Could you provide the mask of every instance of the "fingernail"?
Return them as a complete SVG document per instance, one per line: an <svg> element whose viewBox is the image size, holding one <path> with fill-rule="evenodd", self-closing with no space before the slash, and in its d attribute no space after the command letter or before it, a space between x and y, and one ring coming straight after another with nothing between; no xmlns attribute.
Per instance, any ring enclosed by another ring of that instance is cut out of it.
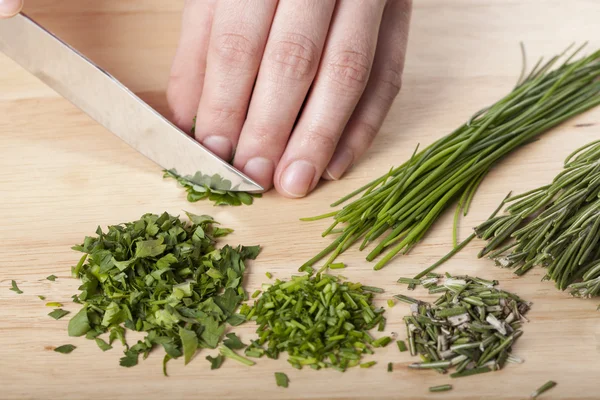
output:
<svg viewBox="0 0 600 400"><path fill-rule="evenodd" d="M271 187L273 178L274 170L274 164L272 161L262 157L254 157L247 162L243 169L243 172L258 183L265 189Z"/></svg>
<svg viewBox="0 0 600 400"><path fill-rule="evenodd" d="M316 173L316 169L313 164L303 160L296 160L286 168L281 178L281 187L290 197L302 197L307 194L314 179Z"/></svg>
<svg viewBox="0 0 600 400"><path fill-rule="evenodd" d="M222 136L218 136L209 136L202 141L203 145L219 157L225 160L229 160L231 158L232 150L232 144L230 140Z"/></svg>
<svg viewBox="0 0 600 400"><path fill-rule="evenodd" d="M351 165L353 161L353 155L349 149L345 149L337 153L336 153L330 162L325 172L326 178L333 180L339 180Z"/></svg>
<svg viewBox="0 0 600 400"><path fill-rule="evenodd" d="M5 17L11 17L17 14L22 9L23 5L23 0L0 0L0 16Z"/></svg>

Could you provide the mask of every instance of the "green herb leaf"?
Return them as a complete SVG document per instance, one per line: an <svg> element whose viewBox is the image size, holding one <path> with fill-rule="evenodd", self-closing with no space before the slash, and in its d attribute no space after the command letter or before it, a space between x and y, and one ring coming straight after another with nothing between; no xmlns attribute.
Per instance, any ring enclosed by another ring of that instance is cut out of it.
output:
<svg viewBox="0 0 600 400"><path fill-rule="evenodd" d="M287 388L289 385L289 379L285 373L277 372L275 372L275 377L277 386Z"/></svg>
<svg viewBox="0 0 600 400"><path fill-rule="evenodd" d="M103 352L108 350L112 349L112 345L111 345L102 339L100 338L95 338L95 341L98 346Z"/></svg>
<svg viewBox="0 0 600 400"><path fill-rule="evenodd" d="M130 367L134 366L138 364L139 353L137 353L132 351L128 351L124 354L126 355L120 359L120 365L124 367Z"/></svg>
<svg viewBox="0 0 600 400"><path fill-rule="evenodd" d="M237 350L245 348L247 345L243 343L235 333L229 333L225 336L228 338L223 341L224 345L233 350Z"/></svg>
<svg viewBox="0 0 600 400"><path fill-rule="evenodd" d="M49 307L62 307L63 305L62 303L58 302L50 302L46 303L46 306Z"/></svg>
<svg viewBox="0 0 600 400"><path fill-rule="evenodd" d="M11 282L12 288L11 286L10 290L16 292L18 294L22 294L23 292L18 287L15 280L12 280Z"/></svg>
<svg viewBox="0 0 600 400"><path fill-rule="evenodd" d="M197 350L198 346L198 338L196 335L196 333L186 329L179 327L179 336L182 343L183 350L185 361L185 366L189 363L195 354Z"/></svg>
<svg viewBox="0 0 600 400"><path fill-rule="evenodd" d="M42 295L38 295L38 298L41 300L46 300L46 297Z"/></svg>
<svg viewBox="0 0 600 400"><path fill-rule="evenodd" d="M72 352L77 347L71 344L67 344L58 347L54 349L54 351L60 353L64 354L68 354Z"/></svg>
<svg viewBox="0 0 600 400"><path fill-rule="evenodd" d="M51 275L46 278L46 279L50 281L55 281L57 278L57 276L53 275Z"/></svg>
<svg viewBox="0 0 600 400"><path fill-rule="evenodd" d="M218 369L222 364L225 358L221 355L219 354L218 356L214 358L210 356L207 356L206 359L207 360L211 363L211 370Z"/></svg>
<svg viewBox="0 0 600 400"><path fill-rule="evenodd" d="M71 312L58 308L60 309L56 309L49 313L48 315L56 320L58 320L70 313Z"/></svg>
<svg viewBox="0 0 600 400"><path fill-rule="evenodd" d="M69 336L76 337L83 336L91 329L87 311L86 307L84 307L69 321L68 328L68 332Z"/></svg>

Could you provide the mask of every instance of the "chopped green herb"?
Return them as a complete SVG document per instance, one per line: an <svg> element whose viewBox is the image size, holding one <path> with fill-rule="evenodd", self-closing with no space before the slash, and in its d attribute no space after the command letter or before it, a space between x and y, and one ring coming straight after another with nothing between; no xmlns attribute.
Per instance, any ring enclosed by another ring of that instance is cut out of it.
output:
<svg viewBox="0 0 600 400"><path fill-rule="evenodd" d="M394 307L395 303L392 299L388 299L387 302L388 307L390 308Z"/></svg>
<svg viewBox="0 0 600 400"><path fill-rule="evenodd" d="M64 354L68 354L72 352L77 347L71 344L67 344L58 347L54 349L54 351L60 353Z"/></svg>
<svg viewBox="0 0 600 400"><path fill-rule="evenodd" d="M530 396L531 399L537 399L540 395L556 386L556 382L550 380L543 385L532 393Z"/></svg>
<svg viewBox="0 0 600 400"><path fill-rule="evenodd" d="M376 340L372 343L373 347L377 347L375 348L381 347L385 347L390 343L392 339L388 336L384 336Z"/></svg>
<svg viewBox="0 0 600 400"><path fill-rule="evenodd" d="M58 302L50 302L46 303L46 306L49 307L62 307L63 305L62 303Z"/></svg>
<svg viewBox="0 0 600 400"><path fill-rule="evenodd" d="M421 151L417 148L409 160L333 203L332 208L348 202L336 211L302 220L333 219L332 224L321 236L328 236L339 224L341 230L326 248L304 264L309 267L330 254L324 268L355 244L361 251L376 243L367 256L368 262L379 258L374 267L375 271L383 268L398 255L407 253L418 244L447 208L455 203L458 208L454 229L456 231L459 213L467 214L471 202L481 182L498 162L517 149L529 143L559 124L600 104L600 82L597 78L600 71L600 50L576 60L581 47L570 54L566 51L544 64L538 63L529 74L523 74L514 88L501 99L475 113L459 127ZM565 62L558 62L563 55L567 58ZM457 243L456 233L452 241Z"/></svg>
<svg viewBox="0 0 600 400"><path fill-rule="evenodd" d="M242 342L236 335L235 333L229 333L227 334L226 335L227 339L224 339L223 342L224 345L233 350L237 350L245 348L247 345Z"/></svg>
<svg viewBox="0 0 600 400"><path fill-rule="evenodd" d="M22 294L23 292L18 287L15 280L12 280L11 282L11 286L10 290L16 292L18 294Z"/></svg>
<svg viewBox="0 0 600 400"><path fill-rule="evenodd" d="M287 388L289 385L289 379L285 373L277 372L275 372L275 377L277 386Z"/></svg>
<svg viewBox="0 0 600 400"><path fill-rule="evenodd" d="M42 295L38 295L38 298L43 301L44 300L46 300L46 297Z"/></svg>
<svg viewBox="0 0 600 400"><path fill-rule="evenodd" d="M56 320L58 320L70 313L71 312L58 308L60 309L56 309L49 313L48 315Z"/></svg>
<svg viewBox="0 0 600 400"><path fill-rule="evenodd" d="M389 372L393 372L393 363L391 362L389 362L387 367L387 371Z"/></svg>
<svg viewBox="0 0 600 400"><path fill-rule="evenodd" d="M57 278L57 276L53 275L51 275L46 278L46 279L50 281L55 281Z"/></svg>
<svg viewBox="0 0 600 400"><path fill-rule="evenodd" d="M221 355L220 354L216 357L214 358L210 356L207 356L206 359L207 360L211 363L211 370L218 369L222 364L225 358Z"/></svg>
<svg viewBox="0 0 600 400"><path fill-rule="evenodd" d="M362 288L365 292L366 291L377 293L382 293L385 291L381 288L369 286L362 286Z"/></svg>
<svg viewBox="0 0 600 400"><path fill-rule="evenodd" d="M398 348L400 352L405 352L407 349L405 342L401 340L398 340L397 343Z"/></svg>
<svg viewBox="0 0 600 400"><path fill-rule="evenodd" d="M256 298L260 295L261 291L262 290L257 290L250 296L254 299Z"/></svg>
<svg viewBox="0 0 600 400"><path fill-rule="evenodd" d="M375 365L376 365L376 361L372 361L368 362L360 364L360 368L369 368Z"/></svg>
<svg viewBox="0 0 600 400"><path fill-rule="evenodd" d="M346 268L346 265L343 263L331 263L329 266L329 268L333 270L334 269L342 269Z"/></svg>
<svg viewBox="0 0 600 400"><path fill-rule="evenodd" d="M265 274L268 279L272 279L273 276L272 275L270 272L266 272Z"/></svg>
<svg viewBox="0 0 600 400"><path fill-rule="evenodd" d="M194 176L189 175L183 176L179 175L175 169L170 170L164 170L164 178L174 178L187 192L187 200L191 202L195 202L206 199L213 202L215 206L226 205L232 206L249 205L253 204L253 199L261 197L261 193L251 193L232 191L231 181L224 179L218 175L205 175L198 171ZM223 232L224 235L229 232ZM220 236L217 233L216 237Z"/></svg>
<svg viewBox="0 0 600 400"><path fill-rule="evenodd" d="M430 276L421 283L428 286L430 293L441 293L440 297L431 304L419 301L411 305L412 314L404 317L410 353L414 356L419 355L422 361L408 365L413 369L432 369L444 373L453 367L457 369L449 376L453 378L463 377L502 369L510 356L511 347L522 334L520 328L521 322L531 306L514 294L495 288L498 282L467 276L447 276ZM406 350L406 346L398 341L399 351Z"/></svg>
<svg viewBox="0 0 600 400"><path fill-rule="evenodd" d="M137 365L140 354L145 359L154 348L162 347L168 356L163 359L164 373L167 361L184 356L184 364L189 364L198 348L217 348L227 325L238 325L246 319L235 311L246 296L242 286L246 260L255 259L260 250L259 246L247 247L241 246L216 248L216 238L232 230L215 228L216 222L209 216L188 214L190 224L166 213L161 215L145 214L140 220L108 227L107 233L98 228L94 237L86 237L82 244L72 248L85 254L72 271L81 281L80 294L73 298L82 303L84 307L70 320L68 330L70 336L84 336L95 341L102 350L117 340L124 345L124 354L119 363L126 368ZM129 347L125 338L126 330L145 333L145 337ZM109 331L109 344L96 336Z"/></svg>
<svg viewBox="0 0 600 400"><path fill-rule="evenodd" d="M434 386L430 387L429 390L431 392L442 392L452 390L452 385L448 384L444 384L446 385L442 385Z"/></svg>
<svg viewBox="0 0 600 400"><path fill-rule="evenodd" d="M230 358L243 364L249 366L251 366L255 364L255 362L244 357L239 355L229 348L225 346L220 346L219 349L220 354L225 357Z"/></svg>
<svg viewBox="0 0 600 400"><path fill-rule="evenodd" d="M100 338L95 338L95 341L98 346L103 352L108 350L112 349L112 345Z"/></svg>
<svg viewBox="0 0 600 400"><path fill-rule="evenodd" d="M368 332L384 320L384 309L373 307L373 292L365 290L360 283L344 282L340 277L325 274L294 276L288 281L278 281L268 286L253 306L245 305L239 310L247 319L256 321L259 339L251 342L246 351L246 355L254 357L265 355L276 360L281 352L288 352L288 362L294 367L300 369L307 365L313 368L334 368L341 371L357 366L364 355L373 353L372 348L389 343L390 338L372 339Z"/></svg>

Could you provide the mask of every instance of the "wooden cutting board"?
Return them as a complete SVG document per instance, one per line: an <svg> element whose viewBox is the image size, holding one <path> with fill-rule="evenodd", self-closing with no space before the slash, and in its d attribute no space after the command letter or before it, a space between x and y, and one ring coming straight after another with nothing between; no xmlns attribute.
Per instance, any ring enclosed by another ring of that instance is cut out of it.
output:
<svg viewBox="0 0 600 400"><path fill-rule="evenodd" d="M170 378L161 376L162 349L132 369L119 367L120 349L102 353L92 341L67 337L67 318L57 322L46 315L50 310L36 295L64 303L67 310L76 311L79 307L69 301L79 283L70 277L70 268L80 256L69 248L94 232L96 227L133 220L148 212L183 214L183 210L209 214L237 232L228 239L231 244L263 245L263 253L249 268L245 286L251 293L265 281L266 270L284 280L328 242L319 237L328 222L302 223L297 219L328 211L331 202L407 159L417 144L426 145L454 129L476 111L498 99L513 87L522 65L518 41L525 41L531 62L541 55L553 56L572 42L590 41L590 49L600 48L600 3L592 0L423 0L415 1L404 87L375 144L343 181L322 184L308 199L288 200L270 192L251 207L216 208L205 202L190 204L173 181L163 179L159 169L4 56L0 56L0 339L0 397L4 399L80 399L84 398L143 399L250 399L399 399L443 398L450 399L522 399L550 378L559 383L544 399L600 399L597 381L600 370L600 316L596 309L600 299L580 300L555 290L551 283L540 281L544 273L538 269L521 278L474 257L483 244L476 240L439 270L501 280L501 286L535 303L515 351L526 363L506 367L502 371L454 381L430 371L409 371L405 365L415 360L390 345L371 358L379 363L371 369L355 369L342 374L335 371L293 370L285 360L261 360L251 369L229 361L213 372L204 358L215 351L201 351L188 367L177 361L169 363ZM164 92L179 32L181 0L26 0L28 14L101 65L161 112L166 112ZM600 137L600 108L569 121L506 159L491 172L478 192L470 214L460 223L460 236L464 238L476 224L484 220L509 190L520 192L546 183L560 170L564 157L577 147ZM445 254L451 247L451 212L447 212L414 251L376 273L357 250L348 251L342 258L350 266L343 272L349 279L385 288L381 303L406 289L394 283L399 276L412 276ZM403 331L401 317L410 311L400 303L388 311L386 333ZM292 381L288 390L275 386L274 371L286 372ZM452 382L454 391L429 395L428 386ZM235 329L245 341L253 337L255 326L250 323ZM71 355L56 354L54 347L69 342L78 347ZM14 278L24 292L20 295L8 290ZM396 364L394 373L385 372L388 361ZM59 277L54 283L44 278L52 273Z"/></svg>

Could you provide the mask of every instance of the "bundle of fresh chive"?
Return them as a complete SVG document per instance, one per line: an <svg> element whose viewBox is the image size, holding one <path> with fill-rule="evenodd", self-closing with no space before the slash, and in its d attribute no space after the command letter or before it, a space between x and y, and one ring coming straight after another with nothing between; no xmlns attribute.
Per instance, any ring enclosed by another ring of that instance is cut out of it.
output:
<svg viewBox="0 0 600 400"><path fill-rule="evenodd" d="M300 369L305 365L315 369L332 368L342 371L358 365L364 368L372 366L374 362L359 364L364 354L373 354L372 347L383 347L391 342L391 338L387 336L374 340L367 331L379 325L382 331L385 324L384 309L374 307L372 303L373 292L380 292L381 289L364 286L359 283L342 282L340 278L324 274L297 276L286 282L277 280L273 285L265 285L265 291L252 307L244 305L240 311L249 320L254 320L259 325L257 332L259 338L246 348L245 354L249 357L260 357L265 356L276 359L281 352L288 352L288 362L294 367Z"/></svg>
<svg viewBox="0 0 600 400"><path fill-rule="evenodd" d="M374 241L380 241L366 257L369 262L386 252L373 268L380 269L399 253L406 254L419 242L439 216L454 200L459 199L455 217L454 246L458 248L456 234L456 222L461 211L466 215L477 188L492 166L506 155L562 122L600 104L600 50L573 62L580 48L571 54L565 62L555 68L562 55L556 56L543 65L540 61L526 77L524 71L516 86L507 96L472 116L468 122L419 153L415 152L409 161L333 203L333 208L364 192L362 196L336 211L316 217L302 219L309 221L331 217L335 220L322 236L339 233L333 242L302 267L311 266L329 254L326 266L362 238L361 251Z"/></svg>
<svg viewBox="0 0 600 400"><path fill-rule="evenodd" d="M402 295L394 296L399 300L411 304L412 314L404 318L411 355L420 355L422 361L408 366L414 369L433 369L444 374L451 368L456 368L451 378L462 377L502 369L506 362L519 362L517 358L510 356L511 348L522 333L520 329L522 320L529 309L530 305L511 293L494 288L499 282L466 276L453 277L430 274L423 280L401 278L399 282L413 285L420 284L429 289L429 293L443 293L434 303L430 304Z"/></svg>
<svg viewBox="0 0 600 400"><path fill-rule="evenodd" d="M600 141L595 141L577 150L566 159L563 171L558 174L550 184L507 199L504 203L510 203L504 215L492 218L478 226L475 230L478 237L489 241L480 253L480 257L487 255L500 266L514 268L517 275L522 275L535 266L542 266L548 268L546 278L555 282L560 291L570 288L573 295L584 297L600 296Z"/></svg>

